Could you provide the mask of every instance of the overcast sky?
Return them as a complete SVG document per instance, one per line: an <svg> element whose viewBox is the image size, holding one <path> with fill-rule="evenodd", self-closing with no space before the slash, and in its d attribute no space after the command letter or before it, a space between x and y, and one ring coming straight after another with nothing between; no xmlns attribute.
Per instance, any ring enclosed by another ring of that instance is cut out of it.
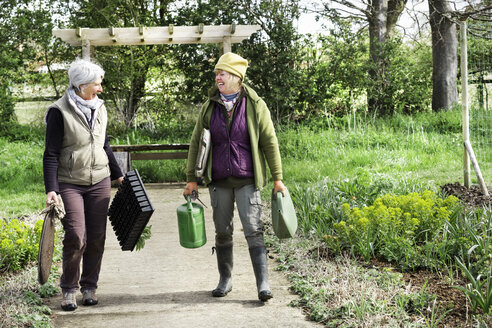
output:
<svg viewBox="0 0 492 328"><path fill-rule="evenodd" d="M416 30L417 26L415 19L418 18L419 24L422 25L427 23L428 19L428 0L408 0L407 5L398 22L398 28L405 29L408 34ZM322 24L329 25L329 21L321 19L318 22L315 20L316 14L312 13L308 14L302 14L297 26L300 34L310 33L313 34L327 32L322 28ZM450 1L451 5L453 9L461 9L468 5L469 0L458 0L456 1ZM312 3L316 1L308 0L304 0L300 2L309 8L313 8ZM354 0L353 3L360 2L360 0ZM336 6L332 1L331 5Z"/></svg>

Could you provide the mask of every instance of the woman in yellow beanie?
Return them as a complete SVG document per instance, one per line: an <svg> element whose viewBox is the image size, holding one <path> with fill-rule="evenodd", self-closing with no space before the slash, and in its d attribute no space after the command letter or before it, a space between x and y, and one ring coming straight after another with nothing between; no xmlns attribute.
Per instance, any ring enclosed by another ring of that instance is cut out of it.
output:
<svg viewBox="0 0 492 328"><path fill-rule="evenodd" d="M263 303L272 297L269 284L266 251L261 220L261 189L266 185L266 164L268 164L274 183L274 194L278 191L284 192L285 188L282 182L282 164L277 139L270 113L265 103L253 89L243 83L248 64L247 60L234 53L228 52L220 57L215 67L216 85L209 91L209 97L202 107L191 138L187 166L187 184L184 191L185 196L198 191L195 164L200 145L200 136L203 129L210 129L212 147L208 155L207 166L203 175L203 181L209 188L213 210L213 217L215 228L215 247L220 278L218 286L211 292L214 297L225 297L232 289L231 275L233 264L233 212L235 203L237 208L249 249L257 284L258 297Z"/></svg>

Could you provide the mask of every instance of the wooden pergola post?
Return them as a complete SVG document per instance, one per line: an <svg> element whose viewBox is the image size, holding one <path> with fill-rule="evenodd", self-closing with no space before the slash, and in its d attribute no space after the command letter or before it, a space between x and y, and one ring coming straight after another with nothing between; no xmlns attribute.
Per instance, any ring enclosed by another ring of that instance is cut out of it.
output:
<svg viewBox="0 0 492 328"><path fill-rule="evenodd" d="M82 40L82 59L87 60L91 60L91 59L93 56L93 47L91 47L90 42L89 40Z"/></svg>
<svg viewBox="0 0 492 328"><path fill-rule="evenodd" d="M220 45L220 53L221 55L225 53L233 51L232 50L232 44L230 38L231 37L224 37L224 39L222 43Z"/></svg>

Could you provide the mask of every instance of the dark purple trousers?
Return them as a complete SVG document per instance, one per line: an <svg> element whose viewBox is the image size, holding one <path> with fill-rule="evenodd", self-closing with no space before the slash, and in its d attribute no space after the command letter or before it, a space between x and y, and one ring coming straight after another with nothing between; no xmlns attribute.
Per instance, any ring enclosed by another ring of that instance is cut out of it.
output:
<svg viewBox="0 0 492 328"><path fill-rule="evenodd" d="M109 177L94 185L90 186L83 186L64 183L59 183L60 192L65 208L66 214L62 221L65 233L63 243L63 272L60 281L60 286L63 292L75 292L80 285L80 290L96 289L105 245L107 216L110 197L110 179ZM80 264L82 260L82 274L80 274Z"/></svg>

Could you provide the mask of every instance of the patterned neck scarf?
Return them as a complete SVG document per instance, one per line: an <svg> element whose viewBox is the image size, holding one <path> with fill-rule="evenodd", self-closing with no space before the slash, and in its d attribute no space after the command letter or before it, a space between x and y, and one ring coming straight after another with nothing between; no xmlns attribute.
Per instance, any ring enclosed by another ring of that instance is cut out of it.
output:
<svg viewBox="0 0 492 328"><path fill-rule="evenodd" d="M91 125L93 117L92 117L97 105L98 101L97 95L94 99L90 100L85 100L76 94L74 89L70 87L67 91L67 92L71 99L76 105L79 110L83 113L86 118L88 123Z"/></svg>
<svg viewBox="0 0 492 328"><path fill-rule="evenodd" d="M220 94L221 99L227 111L229 116L231 115L232 111L237 100L239 95L239 91L234 94L228 95Z"/></svg>

